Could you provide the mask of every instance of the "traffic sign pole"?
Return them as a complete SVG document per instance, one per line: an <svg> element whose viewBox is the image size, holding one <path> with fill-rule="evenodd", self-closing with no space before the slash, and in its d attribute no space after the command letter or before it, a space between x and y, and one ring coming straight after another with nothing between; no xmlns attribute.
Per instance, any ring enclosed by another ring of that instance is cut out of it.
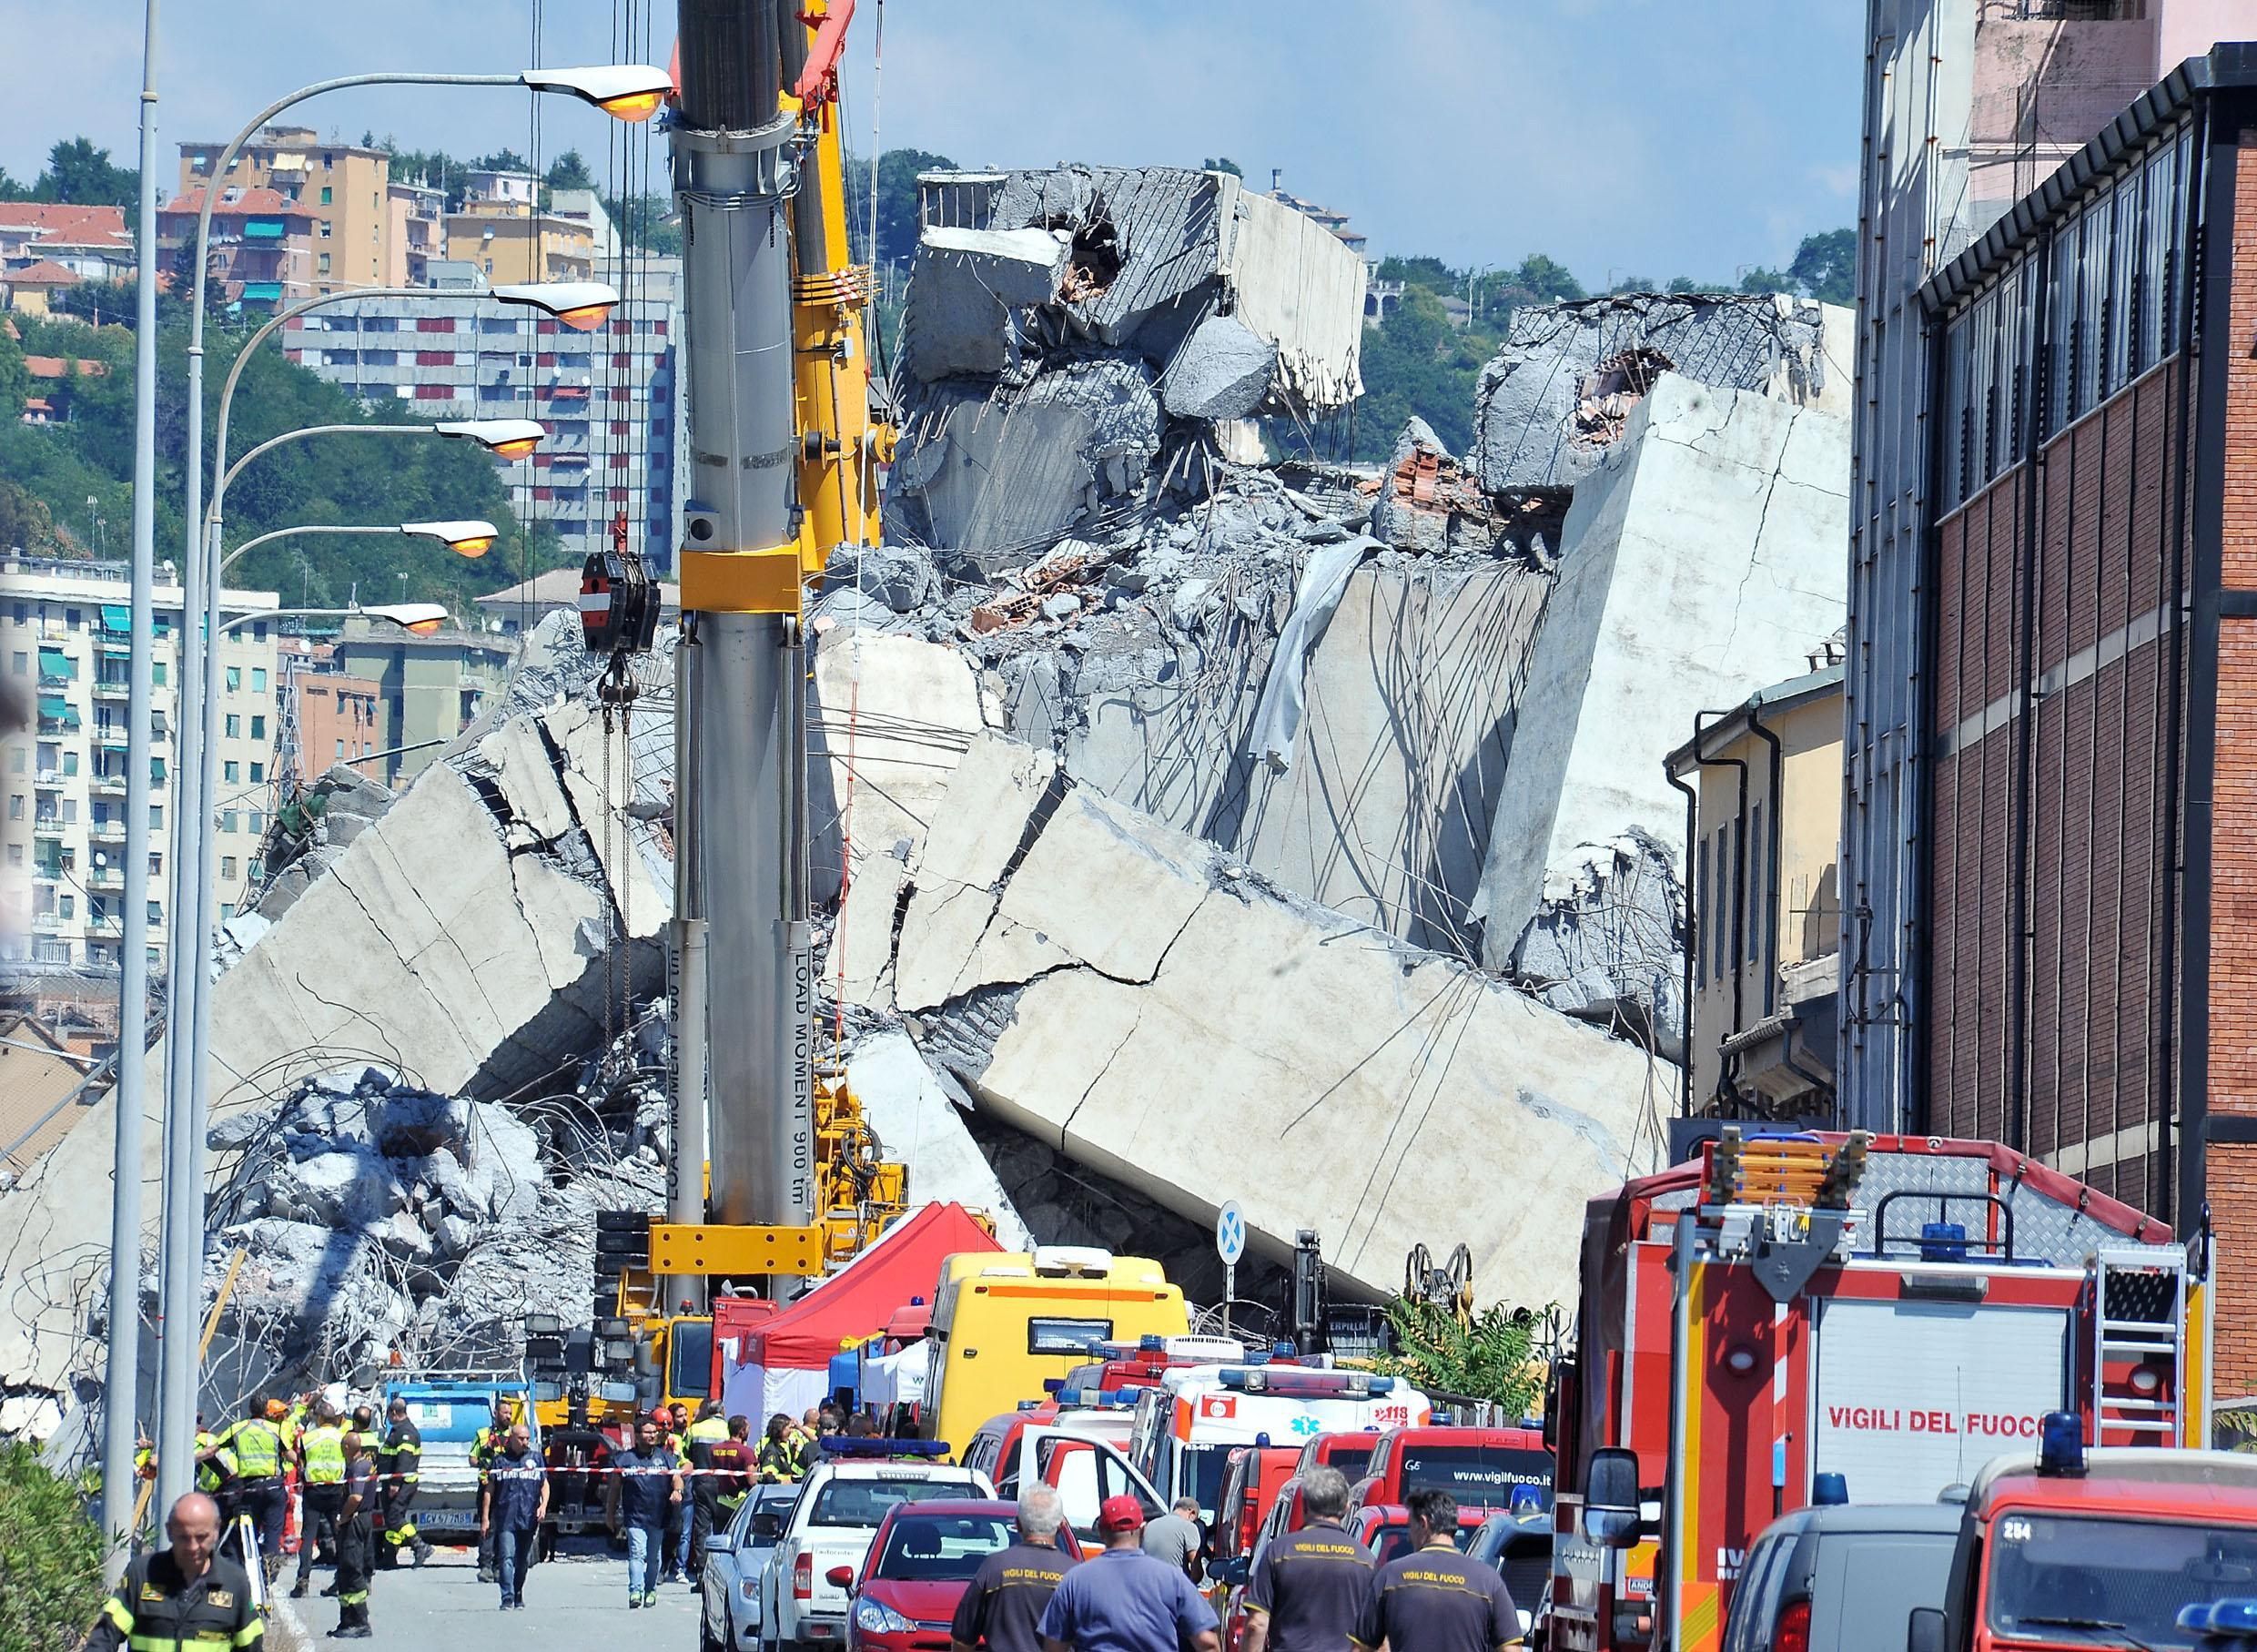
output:
<svg viewBox="0 0 2257 1652"><path fill-rule="evenodd" d="M1218 1213L1216 1231L1216 1249L1225 1269L1225 1291L1222 1328L1225 1336L1230 1334L1231 1310L1235 1296L1235 1267L1246 1249L1247 1227L1242 1210L1236 1201L1227 1201Z"/></svg>

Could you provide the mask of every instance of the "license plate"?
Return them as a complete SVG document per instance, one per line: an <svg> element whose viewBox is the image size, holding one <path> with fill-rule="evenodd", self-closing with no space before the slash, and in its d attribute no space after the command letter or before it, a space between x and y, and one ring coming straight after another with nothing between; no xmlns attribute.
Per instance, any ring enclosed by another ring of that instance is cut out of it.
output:
<svg viewBox="0 0 2257 1652"><path fill-rule="evenodd" d="M456 1510L419 1510L413 1515L418 1528L447 1530L474 1529L478 1522L474 1511Z"/></svg>

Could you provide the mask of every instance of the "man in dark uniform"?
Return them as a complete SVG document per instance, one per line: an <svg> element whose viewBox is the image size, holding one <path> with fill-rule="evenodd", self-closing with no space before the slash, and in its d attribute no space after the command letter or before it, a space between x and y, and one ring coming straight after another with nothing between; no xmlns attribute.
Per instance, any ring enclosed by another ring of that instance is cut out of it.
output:
<svg viewBox="0 0 2257 1652"><path fill-rule="evenodd" d="M960 1599L950 1627L952 1652L975 1652L983 1646L992 1652L1042 1652L1037 1627L1053 1594L1075 1561L1070 1536L1059 1539L1064 1520L1062 1502L1055 1487L1037 1483L1019 1497L1017 1521L1020 1540L986 1558Z"/></svg>
<svg viewBox="0 0 2257 1652"><path fill-rule="evenodd" d="M170 1546L133 1558L105 1604L84 1652L122 1652L131 1645L207 1646L236 1652L263 1652L263 1622L246 1571L216 1555L220 1521L216 1503L203 1493L190 1493L177 1500L166 1522Z"/></svg>
<svg viewBox="0 0 2257 1652"><path fill-rule="evenodd" d="M1360 1617L1349 1635L1352 1646L1372 1650L1386 1645L1392 1652L1502 1652L1523 1644L1518 1611L1495 1568L1458 1553L1454 1545L1459 1508L1448 1492L1425 1489L1408 1495L1410 1550L1402 1556L1374 1570Z"/></svg>
<svg viewBox="0 0 2257 1652"><path fill-rule="evenodd" d="M398 1550L410 1547L417 1568L425 1565L431 1552L431 1546L419 1535L411 1511L418 1494L421 1444L420 1431L410 1419L406 1401L396 1396L388 1405L388 1429L376 1453L377 1470L382 1477L382 1524L379 1537L378 1564L380 1569L396 1569Z"/></svg>
<svg viewBox="0 0 2257 1652"><path fill-rule="evenodd" d="M709 1399L701 1403L696 1419L684 1430L681 1453L693 1471L688 1487L692 1507L689 1547L684 1569L691 1582L700 1576L706 1540L713 1529L720 1488L714 1467L714 1449L729 1439L728 1424L718 1402Z"/></svg>
<svg viewBox="0 0 2257 1652"><path fill-rule="evenodd" d="M1341 1471L1321 1465L1301 1476L1301 1497L1310 1523L1297 1531L1272 1538L1252 1574L1244 1599L1249 1615L1240 1652L1348 1652L1348 1641L1363 1606L1376 1563L1371 1552L1348 1535L1341 1525L1351 1495L1348 1482Z"/></svg>
<svg viewBox="0 0 2257 1652"><path fill-rule="evenodd" d="M379 1495L374 1463L362 1434L347 1433L344 1443L347 1463L344 1499L338 1524L337 1589L340 1610L339 1625L329 1633L335 1638L369 1638L371 1635L369 1600L374 1557L374 1508Z"/></svg>
<svg viewBox="0 0 2257 1652"><path fill-rule="evenodd" d="M346 1463L343 1448L344 1431L334 1409L326 1400L319 1403L310 1424L299 1433L302 1495L298 1566L292 1597L302 1598L309 1593L311 1570L319 1550L327 1550L333 1560L338 1517L343 1503Z"/></svg>
<svg viewBox="0 0 2257 1652"><path fill-rule="evenodd" d="M492 1491L491 1475L494 1462L502 1454L511 1424L511 1406L505 1395L493 1396L491 1422L477 1430L468 1456L478 1475L479 1516L478 1581L491 1583L498 1578L497 1530L491 1517Z"/></svg>
<svg viewBox="0 0 2257 1652"><path fill-rule="evenodd" d="M283 1477L285 1445L278 1422L268 1418L264 1402L255 1398L245 1414L217 1436L212 1447L198 1454L200 1461L218 1460L223 1453L233 1452L238 1479L232 1484L238 1509L250 1517L256 1532L266 1582L270 1588L278 1576L288 1496Z"/></svg>

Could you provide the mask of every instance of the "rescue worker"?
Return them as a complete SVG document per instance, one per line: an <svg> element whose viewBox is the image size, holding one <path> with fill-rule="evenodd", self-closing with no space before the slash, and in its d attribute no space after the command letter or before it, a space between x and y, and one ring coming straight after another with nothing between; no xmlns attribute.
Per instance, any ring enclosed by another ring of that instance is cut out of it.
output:
<svg viewBox="0 0 2257 1652"><path fill-rule="evenodd" d="M709 1447L714 1471L715 1497L713 1527L724 1529L732 1523L756 1477L756 1456L749 1439L749 1419L738 1414L727 1419L727 1437Z"/></svg>
<svg viewBox="0 0 2257 1652"><path fill-rule="evenodd" d="M378 1495L377 1478L368 1440L355 1430L342 1436L347 1468L338 1526L337 1597L340 1607L339 1624L329 1636L337 1638L368 1638L373 1634L369 1624L369 1596L374 1558L374 1510Z"/></svg>
<svg viewBox="0 0 2257 1652"><path fill-rule="evenodd" d="M1357 1623L1349 1634L1351 1647L1396 1652L1504 1652L1523 1644L1518 1612L1500 1575L1493 1567L1457 1551L1458 1505L1447 1492L1429 1488L1407 1495L1409 1551L1373 1572Z"/></svg>
<svg viewBox="0 0 2257 1652"><path fill-rule="evenodd" d="M325 1401L319 1405L314 1422L300 1434L301 1506L298 1564L292 1598L306 1597L318 1549L325 1549L334 1558L339 1516L345 1497L346 1462L343 1443L346 1431L339 1423L335 1410Z"/></svg>
<svg viewBox="0 0 2257 1652"><path fill-rule="evenodd" d="M541 1456L531 1449L529 1425L521 1420L509 1427L492 1466L490 1523L494 1527L501 1610L524 1608L523 1586L531 1566L549 1505L548 1475Z"/></svg>
<svg viewBox="0 0 2257 1652"><path fill-rule="evenodd" d="M283 1481L284 1448L278 1424L267 1414L267 1406L261 1403L219 1434L208 1453L199 1453L199 1460L217 1458L223 1448L233 1452L236 1477L233 1488L238 1510L251 1518L266 1583L270 1589L279 1574L281 1556L280 1546L287 1511L287 1495Z"/></svg>
<svg viewBox="0 0 2257 1652"><path fill-rule="evenodd" d="M497 1580L497 1551L494 1525L491 1519L491 1473L494 1462L501 1455L510 1428L511 1409L507 1397L498 1394L493 1398L491 1421L475 1433L468 1457L478 1474L479 1520L478 1581L490 1583Z"/></svg>
<svg viewBox="0 0 2257 1652"><path fill-rule="evenodd" d="M415 1566L420 1568L429 1559L432 1546L419 1535L411 1511L419 1491L421 1444L420 1431L410 1418L405 1400L396 1397L388 1404L388 1429L376 1453L378 1471L381 1476L382 1522L378 1548L378 1565L380 1569L396 1569L398 1551L405 1546L411 1551Z"/></svg>
<svg viewBox="0 0 2257 1652"><path fill-rule="evenodd" d="M687 1582L693 1532L693 1503L685 1483L683 1498L670 1506L666 1529L664 1581L678 1583ZM665 1444L679 1463L687 1464L687 1433L691 1423L687 1405L678 1401L661 1414L666 1418Z"/></svg>
<svg viewBox="0 0 2257 1652"><path fill-rule="evenodd" d="M1042 1652L1037 1627L1054 1593L1076 1561L1070 1536L1060 1542L1065 1512L1057 1488L1037 1482L1018 1498L1017 1519L1019 1541L985 1558L960 1598L950 1627L952 1652Z"/></svg>
<svg viewBox="0 0 2257 1652"><path fill-rule="evenodd" d="M679 1458L663 1444L664 1413L658 1413L640 1422L634 1449L612 1455L607 1498L607 1523L613 1535L626 1537L629 1606L634 1608L655 1606L664 1556L664 1539L668 1511L680 1505L683 1496Z"/></svg>
<svg viewBox="0 0 2257 1652"><path fill-rule="evenodd" d="M702 1572L705 1543L714 1527L720 1489L715 1474L714 1449L730 1438L729 1424L718 1402L709 1399L701 1404L696 1418L684 1432L684 1454L693 1473L691 1481L690 1541L684 1561L687 1574L693 1578Z"/></svg>
<svg viewBox="0 0 2257 1652"><path fill-rule="evenodd" d="M170 1546L135 1556L106 1602L83 1652L123 1652L129 1647L222 1647L233 1652L263 1652L263 1622L246 1571L217 1555L219 1511L208 1495L191 1491L176 1501L165 1522Z"/></svg>
<svg viewBox="0 0 2257 1652"><path fill-rule="evenodd" d="M1348 1639L1361 1611L1377 1561L1371 1552L1346 1533L1342 1525L1350 1497L1349 1481L1339 1470L1320 1465L1301 1475L1301 1495L1309 1524L1266 1544L1243 1596L1248 1617L1239 1652L1348 1652Z"/></svg>
<svg viewBox="0 0 2257 1652"><path fill-rule="evenodd" d="M205 1414L198 1412L194 1446L197 1457L196 1489L212 1497L220 1513L223 1529L236 1513L234 1485L237 1474L237 1458L232 1447L223 1446L216 1436L207 1429Z"/></svg>
<svg viewBox="0 0 2257 1652"><path fill-rule="evenodd" d="M1181 1568L1155 1558L1142 1551L1143 1507L1136 1495L1125 1494L1105 1498L1098 1510L1098 1529L1107 1546L1100 1555L1068 1570L1045 1609L1037 1627L1048 1652L1220 1652L1217 1616Z"/></svg>
<svg viewBox="0 0 2257 1652"><path fill-rule="evenodd" d="M157 1472L156 1456L153 1439L145 1434L137 1434L135 1454L135 1470L137 1477L145 1480L154 1480Z"/></svg>
<svg viewBox="0 0 2257 1652"><path fill-rule="evenodd" d="M776 1414L770 1418L765 1432L765 1439L757 1454L756 1462L759 1480L764 1484L795 1483L804 1477L806 1468L801 1440L785 1414Z"/></svg>

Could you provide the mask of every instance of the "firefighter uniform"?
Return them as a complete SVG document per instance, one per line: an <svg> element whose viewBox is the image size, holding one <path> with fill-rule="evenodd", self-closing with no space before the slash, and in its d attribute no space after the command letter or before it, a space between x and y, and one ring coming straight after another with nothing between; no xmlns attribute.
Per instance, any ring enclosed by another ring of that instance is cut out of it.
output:
<svg viewBox="0 0 2257 1652"><path fill-rule="evenodd" d="M369 1633L369 1591L374 1563L375 1523L373 1509L379 1494L374 1460L364 1452L348 1461L345 1483L345 1507L339 1522L337 1586L340 1614L337 1636L349 1638L366 1637Z"/></svg>
<svg viewBox="0 0 2257 1652"><path fill-rule="evenodd" d="M411 1549L416 1566L422 1566L430 1555L430 1545L420 1535L411 1511L419 1491L421 1444L420 1431L410 1419L390 1422L387 1433L375 1455L383 1495L382 1524L377 1549L379 1569L396 1568L398 1552L402 1548Z"/></svg>
<svg viewBox="0 0 2257 1652"><path fill-rule="evenodd" d="M195 1476L196 1486L198 1491L213 1497L220 1508L223 1519L231 1519L235 1510L236 1501L232 1485L237 1474L237 1462L234 1451L208 1431L199 1427L195 1437L194 1449L198 1460ZM213 1454L207 1460L205 1454L208 1452Z"/></svg>
<svg viewBox="0 0 2257 1652"><path fill-rule="evenodd" d="M215 1556L203 1576L191 1582L184 1578L170 1549L147 1553L132 1560L105 1605L84 1652L258 1652L263 1647L263 1622L245 1571L230 1561Z"/></svg>
<svg viewBox="0 0 2257 1652"><path fill-rule="evenodd" d="M756 1458L759 1481L767 1484L795 1483L804 1478L808 1466L801 1442L795 1435L787 1434L783 1440L767 1440L760 1448Z"/></svg>
<svg viewBox="0 0 2257 1652"><path fill-rule="evenodd" d="M714 1525L720 1485L714 1474L701 1471L691 1477L691 1524L687 1569L693 1577L702 1566L705 1543ZM715 1447L729 1441L727 1420L715 1414L693 1422L683 1434L685 1457L693 1469L708 1472L716 1466L714 1457Z"/></svg>
<svg viewBox="0 0 2257 1652"><path fill-rule="evenodd" d="M284 1445L279 1427L261 1414L241 1417L218 1436L217 1446L233 1449L237 1478L234 1487L237 1508L249 1516L256 1532L262 1564L269 1585L278 1572L288 1496L283 1484Z"/></svg>
<svg viewBox="0 0 2257 1652"><path fill-rule="evenodd" d="M500 1455L507 1431L506 1426L481 1425L473 1437L469 1457L477 1473L481 1517L478 1546L477 1578L482 1582L494 1582L498 1576L498 1556L495 1525L487 1510L491 1490L491 1469Z"/></svg>
<svg viewBox="0 0 2257 1652"><path fill-rule="evenodd" d="M342 1446L344 1429L335 1423L320 1422L303 1430L300 1438L303 1475L299 1546L294 1596L302 1597L307 1592L318 1546L325 1548L334 1556L339 1517L345 1495L346 1462Z"/></svg>

